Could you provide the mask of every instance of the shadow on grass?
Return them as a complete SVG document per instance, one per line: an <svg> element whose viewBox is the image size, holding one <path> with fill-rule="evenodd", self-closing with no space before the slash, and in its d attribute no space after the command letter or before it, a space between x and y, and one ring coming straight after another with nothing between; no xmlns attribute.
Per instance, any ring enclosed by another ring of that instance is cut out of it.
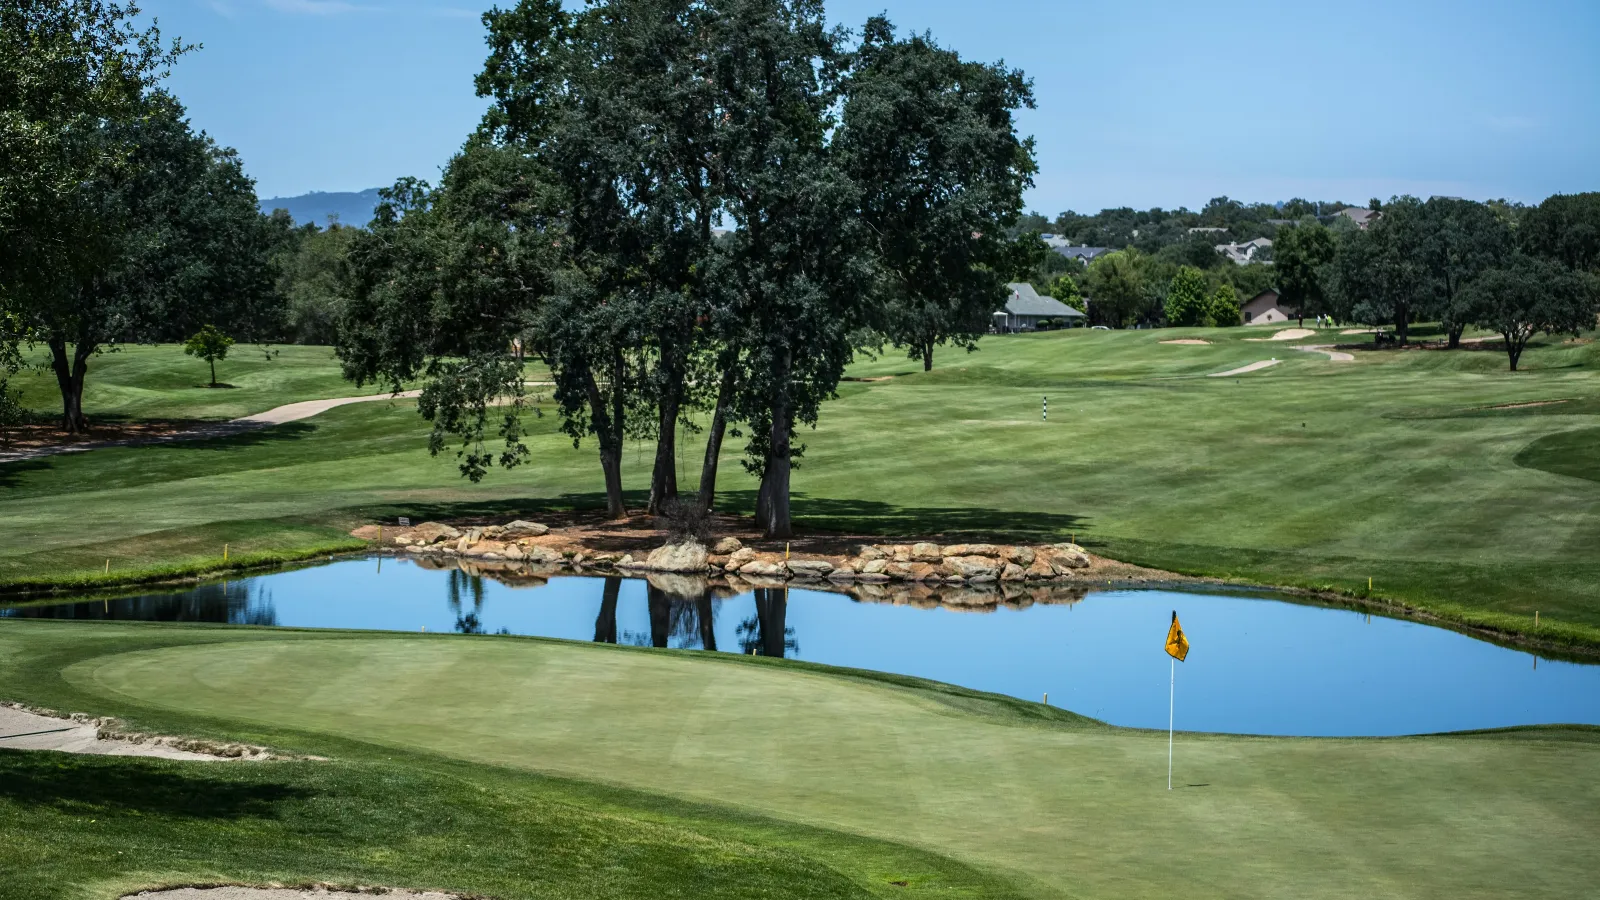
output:
<svg viewBox="0 0 1600 900"><path fill-rule="evenodd" d="M826 498L797 493L792 496L792 511L797 530L804 532L829 532L908 537L943 537L952 541L1053 542L1076 536L1081 545L1096 546L1086 535L1093 529L1086 518L1076 515L970 507L914 507L875 501ZM606 502L603 493L567 493L556 498L398 504L360 510L363 515L390 520L406 515L413 523L429 520L473 521L548 515L560 516L566 521L602 520ZM719 513L741 516L754 515L755 490L720 492L716 506ZM645 491L626 492L625 498L630 511L641 514L649 499ZM652 528L648 522L637 523L640 529Z"/></svg>
<svg viewBox="0 0 1600 900"><path fill-rule="evenodd" d="M97 758L50 752L0 751L0 801L72 814L124 812L203 819L276 818L280 805L306 797L307 791L286 784L271 782L252 783L215 778L192 771L200 765L222 765L217 763L195 764L168 768L169 764L152 761L133 762L126 758Z"/></svg>

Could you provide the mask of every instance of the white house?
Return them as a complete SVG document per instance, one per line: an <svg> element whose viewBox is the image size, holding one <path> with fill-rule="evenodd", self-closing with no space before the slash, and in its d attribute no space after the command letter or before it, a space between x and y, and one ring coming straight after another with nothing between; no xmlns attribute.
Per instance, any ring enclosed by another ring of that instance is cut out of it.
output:
<svg viewBox="0 0 1600 900"><path fill-rule="evenodd" d="M1250 241L1239 243L1232 243L1215 245L1215 250L1241 266L1257 260L1256 256L1263 251L1269 250L1272 246L1272 240L1265 238L1257 238Z"/></svg>

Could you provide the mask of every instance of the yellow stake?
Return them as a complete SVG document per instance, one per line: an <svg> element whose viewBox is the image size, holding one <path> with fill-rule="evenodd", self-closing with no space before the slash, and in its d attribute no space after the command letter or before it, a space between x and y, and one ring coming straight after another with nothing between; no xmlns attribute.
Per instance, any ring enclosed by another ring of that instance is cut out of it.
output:
<svg viewBox="0 0 1600 900"><path fill-rule="evenodd" d="M1048 694L1046 691L1043 695L1043 701L1044 705L1048 705Z"/></svg>
<svg viewBox="0 0 1600 900"><path fill-rule="evenodd" d="M1369 575L1369 583L1368 590L1370 595L1372 590L1373 584L1372 578Z"/></svg>
<svg viewBox="0 0 1600 900"><path fill-rule="evenodd" d="M226 561L229 556L229 545L225 542L224 553L224 560Z"/></svg>
<svg viewBox="0 0 1600 900"><path fill-rule="evenodd" d="M785 550L785 562L789 561L790 555L790 544L786 541Z"/></svg>
<svg viewBox="0 0 1600 900"><path fill-rule="evenodd" d="M1539 611L1536 610L1535 615L1535 620L1534 624L1535 628L1539 628Z"/></svg>
<svg viewBox="0 0 1600 900"><path fill-rule="evenodd" d="M109 558L105 562L105 574L109 575Z"/></svg>

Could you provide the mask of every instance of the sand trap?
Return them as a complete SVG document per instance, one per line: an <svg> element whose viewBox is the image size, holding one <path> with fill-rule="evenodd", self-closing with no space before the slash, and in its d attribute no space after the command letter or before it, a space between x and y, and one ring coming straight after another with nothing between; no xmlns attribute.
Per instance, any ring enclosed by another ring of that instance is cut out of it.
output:
<svg viewBox="0 0 1600 900"><path fill-rule="evenodd" d="M1292 348L1300 351L1325 354L1330 361L1343 362L1351 362L1355 360L1354 356L1348 352L1332 349L1333 345L1305 345Z"/></svg>
<svg viewBox="0 0 1600 900"><path fill-rule="evenodd" d="M1275 341L1284 341L1295 340L1315 336L1316 331L1312 329L1300 328L1292 328L1278 331L1269 339Z"/></svg>
<svg viewBox="0 0 1600 900"><path fill-rule="evenodd" d="M1377 329L1367 328L1365 329L1357 328L1347 329L1340 332L1341 335L1355 335L1376 333Z"/></svg>
<svg viewBox="0 0 1600 900"><path fill-rule="evenodd" d="M1210 345L1211 342L1203 339L1174 339L1170 340L1159 341L1161 344L1176 345Z"/></svg>
<svg viewBox="0 0 1600 900"><path fill-rule="evenodd" d="M43 750L94 755L133 756L200 761L260 760L272 758L265 749L164 737L124 734L115 731L110 721L79 716L68 718L46 715L7 705L0 705L0 748L23 750Z"/></svg>
<svg viewBox="0 0 1600 900"><path fill-rule="evenodd" d="M371 900L375 897L388 897L392 900L460 900L453 894L438 894L437 890L428 890L422 894L409 890L391 890L363 889L355 895L345 890L326 890L321 887L307 887L301 890L290 887L179 887L172 890L145 890L136 894L123 894L122 900L131 900L135 897L148 897L152 900L252 900L303 900L309 896L318 900Z"/></svg>
<svg viewBox="0 0 1600 900"><path fill-rule="evenodd" d="M1238 375L1256 371L1270 367L1278 364L1282 360L1274 359L1257 362L1231 370L1223 372L1210 374L1206 377L1224 377Z"/></svg>

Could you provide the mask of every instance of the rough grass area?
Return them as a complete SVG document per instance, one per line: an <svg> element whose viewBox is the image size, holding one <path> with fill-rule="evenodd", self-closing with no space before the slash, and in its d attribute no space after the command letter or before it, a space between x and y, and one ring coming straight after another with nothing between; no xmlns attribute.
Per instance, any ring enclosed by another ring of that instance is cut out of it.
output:
<svg viewBox="0 0 1600 900"><path fill-rule="evenodd" d="M1548 642L1600 645L1600 484L1591 477L1600 411L1600 344L1540 338L1514 374L1493 350L1374 350L1364 338L1327 331L1298 343L1346 345L1356 361L1339 363L1268 340L1270 328L1055 333L986 339L978 353L941 352L932 373L894 355L857 364L848 383L825 409L794 480L799 525L886 534L1038 540L1071 536L1103 555L1168 570L1366 595L1419 605L1456 620L1512 632L1530 629L1537 610ZM253 552L292 552L325 546L301 529L326 526L325 537L361 521L396 515L535 514L543 508L598 505L600 477L592 445L574 450L551 415L531 422L532 463L473 485L459 478L453 458L426 455L426 428L410 402L351 406L281 428L202 443L103 451L0 466L0 515L13 524L0 551L0 582L55 580L81 583L110 566L130 577L161 562L146 546L191 562L219 555L229 527L254 532ZM201 415L176 393L135 386L193 363L174 348L149 349L125 390L167 397L163 415ZM755 485L739 468L737 440L722 463L723 509L749 512ZM653 454L645 442L629 441L625 485L641 499ZM680 484L693 485L701 444L685 435ZM1284 362L1265 370L1220 380L1204 376L1276 356ZM110 382L117 357L106 357L101 381ZM1212 341L1206 345L1162 344L1186 337ZM306 398L288 390L265 405ZM108 396L98 408L110 415L119 409ZM129 416L151 408L128 400ZM321 396L350 390L331 382Z"/></svg>
<svg viewBox="0 0 1600 900"><path fill-rule="evenodd" d="M138 885L199 881L391 883L513 898L722 897L1416 897L1580 897L1591 885L1593 837L1600 829L1600 731L1568 727L1401 739L1328 740L1179 735L1176 791L1165 790L1167 735L1116 729L1042 706L904 678L883 678L794 662L508 638L436 637L0 620L0 696L123 718L151 730L222 737L333 757L331 762L247 766L85 759L0 752L0 897L110 897Z"/></svg>

